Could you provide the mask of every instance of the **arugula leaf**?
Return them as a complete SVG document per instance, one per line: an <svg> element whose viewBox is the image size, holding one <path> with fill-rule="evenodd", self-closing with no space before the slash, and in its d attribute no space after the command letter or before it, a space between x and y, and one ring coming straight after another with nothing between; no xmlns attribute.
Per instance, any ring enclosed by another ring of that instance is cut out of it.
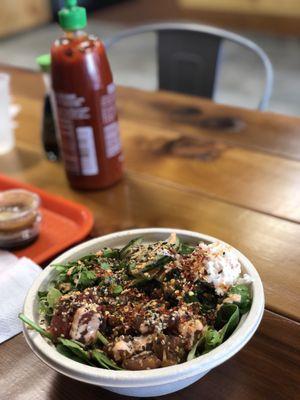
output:
<svg viewBox="0 0 300 400"><path fill-rule="evenodd" d="M57 304L59 300L62 295L62 293L57 289L53 287L53 288L50 289L47 294L47 300L49 307L53 310Z"/></svg>
<svg viewBox="0 0 300 400"><path fill-rule="evenodd" d="M58 343L56 347L56 348L58 352L66 357L71 359L77 362L84 364L86 364L86 362L77 356L65 346L61 343Z"/></svg>
<svg viewBox="0 0 300 400"><path fill-rule="evenodd" d="M22 320L23 322L29 326L34 330L41 334L41 335L46 337L51 340L53 339L53 337L51 333L45 330L37 324L28 318L22 313L21 312L18 316L18 318Z"/></svg>
<svg viewBox="0 0 300 400"><path fill-rule="evenodd" d="M228 338L233 332L236 328L239 322L240 313L239 312L239 308L236 304L224 303L218 311L215 323L215 327L216 329L220 329L219 332L220 337L222 342Z"/></svg>
<svg viewBox="0 0 300 400"><path fill-rule="evenodd" d="M251 297L250 288L249 286L244 284L239 284L241 285L236 285L232 287L229 291L229 294L235 294L240 295L241 298L239 302L234 301L234 305L235 303L239 308L240 312L242 315L248 312L250 309L252 301Z"/></svg>
<svg viewBox="0 0 300 400"><path fill-rule="evenodd" d="M103 360L100 353L98 351L94 350L93 352L92 350L92 356L95 361L103 368L107 369L111 369L110 368Z"/></svg>
<svg viewBox="0 0 300 400"><path fill-rule="evenodd" d="M187 361L189 361L201 354L205 354L209 352L222 343L221 337L220 336L218 332L212 328L208 327L205 327L202 333L202 335L200 339L194 344L187 357Z"/></svg>
<svg viewBox="0 0 300 400"><path fill-rule="evenodd" d="M58 340L58 342L62 344L64 346L76 356L86 363L90 365L94 365L93 364L90 360L89 353L85 350L83 349L81 345L80 345L75 341L67 339L65 339L61 337L59 337Z"/></svg>
<svg viewBox="0 0 300 400"><path fill-rule="evenodd" d="M218 303L218 297L215 292L215 288L206 282L202 281L197 281L195 286L193 290L193 294L186 293L184 297L184 301L188 303L195 302L200 302L201 311L204 315L211 311L215 309Z"/></svg>
<svg viewBox="0 0 300 400"><path fill-rule="evenodd" d="M188 361L194 358L200 354L205 354L209 352L218 346L231 335L237 326L239 322L239 309L236 305L232 304L223 304L218 312L215 325L215 329L209 327L205 328L205 331L203 331L202 336L193 346L188 355L187 360ZM220 329L219 331L216 329Z"/></svg>
<svg viewBox="0 0 300 400"><path fill-rule="evenodd" d="M96 349L92 351L92 358L98 362L103 368L109 369L111 368L117 370L122 370L114 361L107 357L105 353L99 350Z"/></svg>

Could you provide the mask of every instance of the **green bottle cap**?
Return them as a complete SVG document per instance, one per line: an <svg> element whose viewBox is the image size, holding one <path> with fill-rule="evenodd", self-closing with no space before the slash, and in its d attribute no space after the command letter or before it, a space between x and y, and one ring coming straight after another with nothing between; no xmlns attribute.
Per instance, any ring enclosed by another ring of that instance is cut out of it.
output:
<svg viewBox="0 0 300 400"><path fill-rule="evenodd" d="M58 13L59 19L59 24L64 30L71 31L82 29L87 25L86 9L85 8L77 6L77 0L64 0L65 7L61 9Z"/></svg>
<svg viewBox="0 0 300 400"><path fill-rule="evenodd" d="M49 54L45 54L38 56L36 59L36 61L40 68L43 72L48 72L50 71L51 63L51 55Z"/></svg>

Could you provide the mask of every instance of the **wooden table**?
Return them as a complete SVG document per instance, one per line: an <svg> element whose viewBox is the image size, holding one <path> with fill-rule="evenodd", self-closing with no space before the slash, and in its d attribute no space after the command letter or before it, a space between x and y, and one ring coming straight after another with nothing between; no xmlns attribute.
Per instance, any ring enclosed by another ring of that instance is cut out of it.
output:
<svg viewBox="0 0 300 400"><path fill-rule="evenodd" d="M11 73L14 99L22 106L17 133L17 146L10 154L0 157L0 172L79 202L89 207L96 217L92 236L133 227L166 226L177 227L199 231L218 237L237 247L253 261L263 280L266 296L266 310L259 330L247 346L228 362L215 369L200 381L180 392L164 397L166 399L256 399L296 399L299 394L300 360L299 296L300 238L300 119L217 105L207 100L164 92L146 92L120 87L118 91L118 103L123 143L126 160L126 175L122 182L107 191L91 192L74 191L69 188L61 164L48 162L42 153L40 139L43 89L40 73L1 67ZM101 389L70 380L49 369L34 356L25 343L22 334L0 345L0 399L13 399L118 399L122 397Z"/></svg>

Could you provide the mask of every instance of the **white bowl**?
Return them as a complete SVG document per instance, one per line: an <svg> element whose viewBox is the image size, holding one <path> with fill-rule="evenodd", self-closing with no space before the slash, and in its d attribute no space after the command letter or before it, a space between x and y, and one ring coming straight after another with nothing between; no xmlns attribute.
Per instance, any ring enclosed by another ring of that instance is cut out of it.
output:
<svg viewBox="0 0 300 400"><path fill-rule="evenodd" d="M158 369L141 371L120 371L106 370L81 364L67 358L56 351L55 347L37 333L23 325L23 331L27 342L31 349L42 361L55 370L74 379L102 387L106 389L123 395L145 397L162 395L177 391L195 382L215 367L226 361L236 353L248 342L255 332L262 318L264 307L264 294L261 280L256 270L252 264L244 255L237 251L244 272L248 273L253 278L252 291L253 299L250 311L243 316L236 330L225 342L215 349L208 353L190 361L177 365ZM89 253L94 252L103 247L116 247L124 245L130 240L138 236L143 236L146 241L155 241L164 239L172 232L176 232L184 242L195 244L201 241L208 243L218 240L212 237L198 233L184 230L160 228L148 228L131 230L114 233L90 240L67 251L52 262L55 263L64 263L75 260ZM27 294L24 306L24 315L38 323L38 308L37 291L46 289L49 282L54 278L56 273L49 265L38 277Z"/></svg>

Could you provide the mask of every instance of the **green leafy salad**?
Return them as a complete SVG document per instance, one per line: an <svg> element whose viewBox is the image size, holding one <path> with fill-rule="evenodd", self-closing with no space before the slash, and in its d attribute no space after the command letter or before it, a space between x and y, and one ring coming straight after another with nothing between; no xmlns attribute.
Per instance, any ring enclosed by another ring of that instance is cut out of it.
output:
<svg viewBox="0 0 300 400"><path fill-rule="evenodd" d="M39 326L21 313L20 317L24 323L51 341L61 354L78 362L96 367L110 369L143 370L170 366L191 360L214 349L226 340L234 331L238 325L242 315L248 312L251 306L251 278L246 274L242 275L240 262L236 253L230 246L219 242L208 244L202 242L195 246L191 246L182 242L174 233L166 240L152 243L144 242L142 238L137 238L131 241L123 248L105 248L66 264L57 264L52 266L56 271L56 277L46 290L38 293L39 301L40 322Z"/></svg>

